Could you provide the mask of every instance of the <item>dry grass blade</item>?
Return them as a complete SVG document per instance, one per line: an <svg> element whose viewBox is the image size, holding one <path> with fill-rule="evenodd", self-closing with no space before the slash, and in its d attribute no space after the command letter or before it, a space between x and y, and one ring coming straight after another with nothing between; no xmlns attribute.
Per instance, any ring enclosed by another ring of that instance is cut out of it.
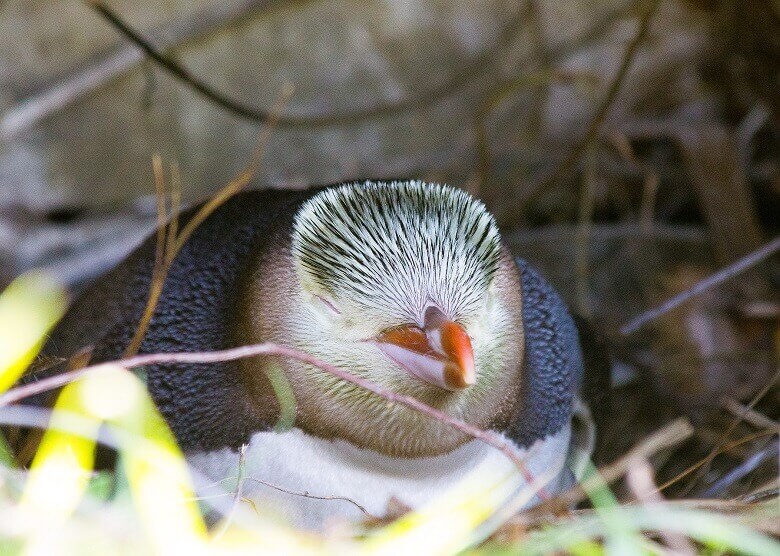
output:
<svg viewBox="0 0 780 556"><path fill-rule="evenodd" d="M689 421L683 417L674 421L660 430L646 438L622 457L613 463L602 467L598 469L599 480L608 484L617 480L625 474L633 463L639 458L647 459L654 454L661 450L680 443L693 434L693 429ZM587 490L594 486L594 482L585 481L582 485L578 485L566 492L535 509L531 510L532 514L543 513L569 507L585 499Z"/></svg>
<svg viewBox="0 0 780 556"><path fill-rule="evenodd" d="M168 248L174 228L166 225L168 218L166 203L166 186L161 156L155 154L152 158L156 197L157 224L154 263L147 302L134 334L124 352L125 357L133 355L139 350L150 323L161 294L169 265L168 256Z"/></svg>
<svg viewBox="0 0 780 556"><path fill-rule="evenodd" d="M153 166L155 178L158 223L156 241L155 258L149 295L144 311L132 338L124 352L124 357L130 357L138 352L148 329L163 290L165 280L176 256L198 226L221 205L248 185L261 163L272 132L276 125L278 116L293 94L292 86L288 86L282 93L272 112L273 116L260 135L252 158L246 168L242 171L199 209L193 217L189 219L179 233L178 217L181 194L181 182L177 164L172 165L171 215L166 208L167 191L161 159L157 154L153 158Z"/></svg>
<svg viewBox="0 0 780 556"><path fill-rule="evenodd" d="M652 467L646 458L636 458L634 462L629 469L626 477L626 481L630 489L636 498L640 503L645 505L654 504L659 504L665 501L658 490L654 479ZM660 536L665 540L666 544L674 550L676 554L687 555L696 555L696 548L682 535L661 531Z"/></svg>
<svg viewBox="0 0 780 556"><path fill-rule="evenodd" d="M767 430L765 431L761 431L748 435L740 439L724 445L716 449L715 455L721 454L737 447L774 433L774 431ZM661 491L665 490L686 476L695 471L709 461L705 458L700 460L670 480L660 486L659 489Z"/></svg>
<svg viewBox="0 0 780 556"><path fill-rule="evenodd" d="M713 448L707 456L672 479L659 487L659 490L664 490L693 472L697 472L690 481L683 494L687 495L697 482L703 475L707 467L714 458L723 451L726 442L731 434L744 419L746 413L743 413L736 418L723 433ZM780 368L762 389L756 395L745 408L745 412L751 409L765 396L774 385L780 377ZM771 430L761 432L776 434L777 430Z"/></svg>
<svg viewBox="0 0 780 556"><path fill-rule="evenodd" d="M231 508L221 525L219 529L212 538L212 541L215 542L219 540L231 526L234 516L243 497L243 488L245 480L246 458L246 451L248 446L245 444L240 447L239 454L238 473L235 492L233 494L233 499Z"/></svg>
<svg viewBox="0 0 780 556"><path fill-rule="evenodd" d="M173 252L175 241L178 236L179 215L181 206L182 186L181 176L178 164L174 160L171 164L170 217L168 225L168 231L165 248L165 252Z"/></svg>
<svg viewBox="0 0 780 556"><path fill-rule="evenodd" d="M780 423L771 419L760 413L740 403L734 399L728 397L721 400L721 406L735 416L745 421L758 428L780 433Z"/></svg>

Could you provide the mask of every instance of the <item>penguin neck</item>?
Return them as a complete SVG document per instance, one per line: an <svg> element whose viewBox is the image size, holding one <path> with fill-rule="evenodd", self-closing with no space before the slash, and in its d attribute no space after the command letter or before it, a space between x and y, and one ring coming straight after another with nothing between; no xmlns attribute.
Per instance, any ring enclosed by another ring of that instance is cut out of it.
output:
<svg viewBox="0 0 780 556"><path fill-rule="evenodd" d="M296 414L295 427L311 435L328 440L345 440L359 447L392 457L430 457L450 453L471 439L445 423L434 420L406 407L388 402L351 385L338 385L346 389L338 395L320 383L321 373L312 374L312 368L297 361L286 359L253 358L241 361L242 372L261 410L267 413L265 421L274 424L269 408L278 412L278 405L267 377L270 364L282 370L289 381L296 400ZM241 334L239 340L242 344L270 342L293 346L308 352L312 351L300 337L300 329L291 331L289 321L301 313L301 296L288 243L277 246L275 251L257 259L247 278L249 283L242 289L249 297L238 314L237 328ZM416 383L410 381L393 389L416 398L474 426L488 428L498 423L504 423L516 411L515 402L518 398L522 345L521 341L490 378L486 377L480 387L455 395L433 388L421 391ZM330 361L331 357L315 352L320 358ZM515 275L502 275L500 279L511 280Z"/></svg>

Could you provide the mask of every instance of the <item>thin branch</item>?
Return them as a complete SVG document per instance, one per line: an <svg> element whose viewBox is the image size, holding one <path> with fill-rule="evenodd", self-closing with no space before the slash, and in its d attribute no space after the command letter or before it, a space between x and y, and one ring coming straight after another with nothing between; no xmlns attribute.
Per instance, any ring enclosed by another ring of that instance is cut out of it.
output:
<svg viewBox="0 0 780 556"><path fill-rule="evenodd" d="M763 430L748 435L723 446L716 448L715 455L719 455L728 451L763 437L775 434L775 431L769 430ZM710 461L709 459L703 458L686 469L674 477L658 487L659 491L663 491L698 469Z"/></svg>
<svg viewBox="0 0 780 556"><path fill-rule="evenodd" d="M323 496L313 495L307 492L297 492L289 490L263 480L252 477L246 477L245 480L253 481L278 491L295 496L296 496L319 500L332 500L348 502L356 507L368 517L375 520L380 518L370 513L366 508L353 499L348 497L340 496Z"/></svg>
<svg viewBox="0 0 780 556"><path fill-rule="evenodd" d="M131 70L144 60L144 54L135 46L123 42L86 66L63 78L51 86L28 97L6 111L0 117L0 138L8 140L28 129L40 121L62 110ZM166 50L209 35L259 12L265 12L286 4L290 0L234 0L213 3L182 18L149 31L147 36L161 49Z"/></svg>
<svg viewBox="0 0 780 556"><path fill-rule="evenodd" d="M260 123L264 123L270 119L270 114L263 112L258 112L251 108L229 99L193 75L182 66L174 61L159 50L121 19L116 13L101 2L88 0L87 4L140 49L157 64L178 79L186 83L193 89L219 106L244 118Z"/></svg>
<svg viewBox="0 0 780 556"><path fill-rule="evenodd" d="M692 287L668 300L659 306L644 312L620 328L620 333L625 336L632 334L649 322L674 309L692 298L697 296L714 286L718 285L732 278L771 256L780 249L780 236L777 237L765 245L697 283Z"/></svg>
<svg viewBox="0 0 780 556"><path fill-rule="evenodd" d="M533 201L542 193L559 182L563 176L567 175L589 147L596 139L600 131L601 127L626 79L628 73L639 47L646 37L654 14L661 0L650 0L648 7L642 15L637 33L627 47L618 70L610 85L604 98L598 107L590 122L584 135L567 156L548 177L532 186L523 193L520 204L524 206Z"/></svg>
<svg viewBox="0 0 780 556"><path fill-rule="evenodd" d="M475 59L450 81L431 90L394 102L390 102L376 107L339 114L329 114L309 117L303 116L288 116L279 118L278 125L282 127L322 127L348 124L367 119L426 106L448 96L468 83L476 76L486 73L495 63L496 53L505 50L515 39L527 12L527 8L519 10L499 36L496 48L487 51ZM86 0L89 5L117 30L144 52L147 56L163 69L216 105L244 119L258 123L266 123L271 117L269 112L251 107L234 99L228 97L201 80L153 45L138 32L132 28L113 11L99 0Z"/></svg>
<svg viewBox="0 0 780 556"><path fill-rule="evenodd" d="M727 410L735 416L746 421L755 427L773 431L780 433L780 424L761 413L740 403L732 397L724 397L720 403L721 407Z"/></svg>
<svg viewBox="0 0 780 556"><path fill-rule="evenodd" d="M63 386L71 382L85 378L88 374L99 371L109 363L131 368L157 364L204 364L230 361L262 355L273 355L291 358L316 367L336 377L373 393L389 402L399 404L416 411L497 449L513 462L527 483L533 483L534 477L512 445L493 432L484 430L464 422L422 402L413 397L397 393L373 382L357 376L302 351L274 343L265 343L209 352L144 354L95 365L70 372L66 372L29 384L12 389L0 396L0 407L14 403L31 396ZM543 490L539 490L539 497L545 499L550 496Z"/></svg>

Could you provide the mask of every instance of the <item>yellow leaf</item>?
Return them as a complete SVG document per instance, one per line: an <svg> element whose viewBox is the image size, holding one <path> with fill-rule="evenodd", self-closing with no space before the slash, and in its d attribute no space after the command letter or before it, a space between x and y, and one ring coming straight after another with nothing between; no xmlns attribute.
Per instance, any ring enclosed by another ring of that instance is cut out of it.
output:
<svg viewBox="0 0 780 556"><path fill-rule="evenodd" d="M37 354L43 342L45 335L64 312L67 302L67 298L62 288L51 278L41 272L30 272L15 279L0 296L0 392L4 391L14 384Z"/></svg>
<svg viewBox="0 0 780 556"><path fill-rule="evenodd" d="M88 416L81 403L76 385L69 385L62 392L58 398L50 424L35 455L20 503L20 510L33 519L52 525L63 523L76 508L85 492L94 463L95 438L100 422L90 419L83 419ZM74 417L79 418L80 430L78 435L68 430L68 424Z"/></svg>
<svg viewBox="0 0 780 556"><path fill-rule="evenodd" d="M187 466L170 430L149 396L142 382L132 373L116 365L108 364L81 384L81 392L84 405L96 417L103 419L121 434L121 458L137 510L154 545L163 553L179 550L190 552L207 542L206 528L196 504Z"/></svg>

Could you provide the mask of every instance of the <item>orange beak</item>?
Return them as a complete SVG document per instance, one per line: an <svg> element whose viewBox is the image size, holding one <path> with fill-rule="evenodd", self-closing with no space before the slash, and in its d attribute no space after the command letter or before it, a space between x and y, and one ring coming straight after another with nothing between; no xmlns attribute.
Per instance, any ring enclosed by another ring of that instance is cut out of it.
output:
<svg viewBox="0 0 780 556"><path fill-rule="evenodd" d="M443 389L454 391L463 389L475 383L474 357L470 338L461 325L447 318L441 310L431 305L426 311L423 328L410 324L392 328L377 336L375 341L380 350L415 377Z"/></svg>

